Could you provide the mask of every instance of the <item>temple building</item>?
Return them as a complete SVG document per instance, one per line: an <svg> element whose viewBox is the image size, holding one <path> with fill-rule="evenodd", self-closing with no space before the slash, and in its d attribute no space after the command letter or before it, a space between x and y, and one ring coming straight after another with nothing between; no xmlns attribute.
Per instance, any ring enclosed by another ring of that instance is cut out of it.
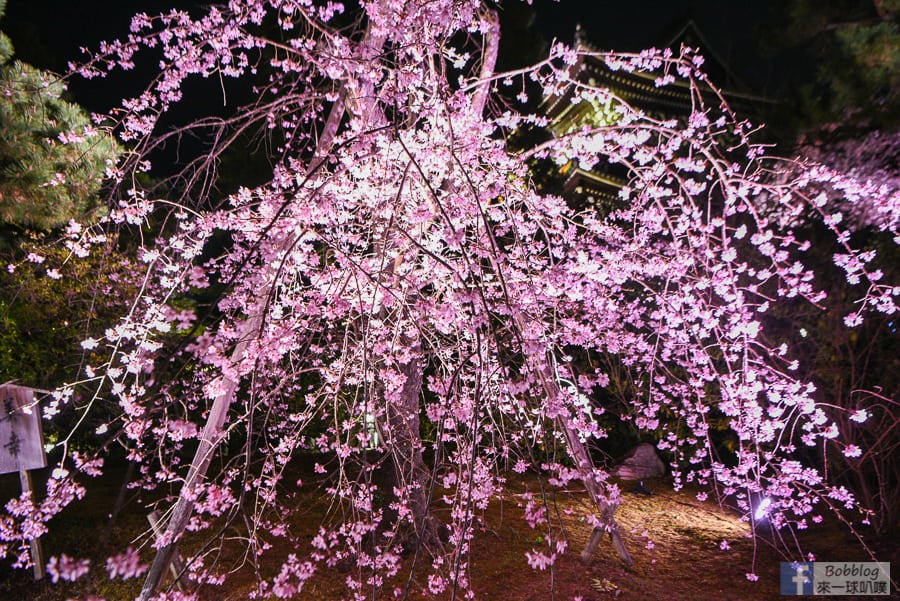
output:
<svg viewBox="0 0 900 601"><path fill-rule="evenodd" d="M579 54L579 62L572 66L576 79L597 87L607 88L619 99L655 118L666 119L688 118L693 105L689 85L680 79L668 85L660 87L655 84L658 74L639 71L614 70L601 58ZM702 68L712 82L719 87L730 108L742 117L756 121L764 106L772 101L754 94L728 67L715 52L692 19L688 21L660 47L671 48L677 53L683 44L698 50L705 60ZM558 168L555 178L561 180L561 192L578 206L593 205L599 207L616 205L619 189L628 183L620 165L600 164L587 171L573 162ZM588 126L611 124L620 117L614 107L584 100L573 102L574 92L571 88L558 95L545 98L542 104L542 112L550 118L549 133L555 137ZM591 53L603 52L587 40L582 29L577 27L575 37L575 49ZM706 94L711 105L718 106L720 102L714 91L707 87Z"/></svg>

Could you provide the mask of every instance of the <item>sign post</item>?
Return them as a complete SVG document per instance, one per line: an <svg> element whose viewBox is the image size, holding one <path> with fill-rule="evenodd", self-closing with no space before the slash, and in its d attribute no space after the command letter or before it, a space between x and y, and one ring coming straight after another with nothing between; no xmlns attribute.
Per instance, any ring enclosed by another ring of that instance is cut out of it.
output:
<svg viewBox="0 0 900 601"><path fill-rule="evenodd" d="M34 500L32 481L28 470L46 467L46 457L44 451L40 412L34 397L34 389L4 383L0 388L0 474L5 473L18 472L23 494L30 500ZM39 580L45 576L40 540L36 538L30 541L31 557L34 568L34 579Z"/></svg>

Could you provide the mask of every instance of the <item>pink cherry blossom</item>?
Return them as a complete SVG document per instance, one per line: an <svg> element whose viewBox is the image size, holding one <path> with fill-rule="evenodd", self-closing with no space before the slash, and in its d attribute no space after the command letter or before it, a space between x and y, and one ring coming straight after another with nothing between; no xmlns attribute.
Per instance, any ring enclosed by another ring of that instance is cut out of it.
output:
<svg viewBox="0 0 900 601"><path fill-rule="evenodd" d="M855 496L797 457L798 446L838 445L851 459L862 451L842 438L842 424L803 375L797 351L767 320L794 302L816 311L825 298L803 256L811 245L798 234L803 219L817 219L841 249L833 261L859 293L846 325L856 328L873 313L896 314L900 287L874 266L872 252L853 247L853 227L895 228L896 189L861 180L835 165L770 157L749 124L733 112L706 76L695 51L598 52L555 42L547 60L513 73L495 73L498 20L479 0L371 0L347 21L340 2L233 0L221 8L136 15L126 37L103 44L74 69L86 78L133 68L139 56L160 62L152 82L96 126L108 127L136 150L109 167L112 207L100 224L69 225L66 241L75 261L91 246L108 243L104 228L132 228L140 290L119 322L81 344L91 355L92 398L80 402L70 386L59 389L43 412L50 419L72 403L86 416L108 403L103 432L140 467L135 487L165 493L164 534L154 541L141 600L190 598L181 592L156 593L169 550L186 536L199 543L184 548L215 549L224 535L246 544L246 557L275 556L280 570L258 578L256 597L295 597L318 569L345 568L348 598L364 599L404 569L404 553L414 551L426 574L415 586L473 594L467 573L471 544L486 509L507 487L508 472L538 474L546 487L584 486L594 506L585 523L620 540L614 510L626 500L588 451L621 421L653 438L671 467L676 488L690 482L729 498L748 515L759 497L772 499L767 518L776 528L802 524L819 501L853 508ZM7 504L0 540L19 543L42 533L50 519L87 492L75 475L99 473L103 466L66 446L38 506L21 498ZM548 115L516 113L493 89L508 81L517 90L534 85L548 102L609 106L615 118L562 131L523 151L505 143L522 127L548 127ZM591 59L622 73L647 72L659 86L689 90L694 106L682 120L656 118L603 86L577 78L578 65ZM577 208L533 185L534 161L583 169L615 164L626 180L615 206ZM219 159L227 150L244 152L245 134L260 142L272 171L263 182L220 196ZM313 464L314 483L329 499L329 513L310 542L292 527L306 503L285 473L295 459ZM198 157L189 158L167 192L141 187L153 151L188 137L211 142ZM194 122L163 129L182 103L195 103L193 83L220 80L228 118L213 110ZM228 582L228 569L205 553L190 558L190 578L216 587ZM526 492L521 504L527 524L555 530L543 495ZM136 551L129 549L106 563L111 576L135 577L145 570ZM546 550L530 550L523 561L545 571L567 548L552 536ZM83 575L88 565L62 555L47 566L55 581ZM254 91L246 104L231 112L228 83L238 77ZM726 455L711 439L719 423L728 426L737 450Z"/></svg>

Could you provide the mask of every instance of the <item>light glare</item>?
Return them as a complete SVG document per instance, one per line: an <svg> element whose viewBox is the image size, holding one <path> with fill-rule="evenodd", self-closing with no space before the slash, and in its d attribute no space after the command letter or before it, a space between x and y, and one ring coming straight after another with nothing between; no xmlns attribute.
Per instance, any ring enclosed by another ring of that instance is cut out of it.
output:
<svg viewBox="0 0 900 601"><path fill-rule="evenodd" d="M764 498L758 506L754 515L755 519L758 520L762 519L766 515L768 507L771 505L771 500L768 498Z"/></svg>

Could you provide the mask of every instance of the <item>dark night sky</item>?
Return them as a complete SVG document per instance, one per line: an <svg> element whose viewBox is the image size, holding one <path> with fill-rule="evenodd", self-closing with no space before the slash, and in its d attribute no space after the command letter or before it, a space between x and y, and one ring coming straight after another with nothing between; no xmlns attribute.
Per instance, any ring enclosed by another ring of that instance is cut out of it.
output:
<svg viewBox="0 0 900 601"><path fill-rule="evenodd" d="M190 0L7 0L7 10L0 27L13 41L17 58L40 68L64 73L68 61L76 61L83 57L79 48L96 49L101 41L124 37L128 34L131 18L136 12L158 13L171 8L199 4ZM70 91L76 100L91 111L100 112L111 109L124 97L135 92L147 83L147 74L115 72L111 77L86 81L76 78L70 82Z"/></svg>
<svg viewBox="0 0 900 601"><path fill-rule="evenodd" d="M580 23L590 39L600 48L632 51L663 43L689 18L695 21L716 51L738 75L760 94L765 94L776 79L771 64L759 60L753 33L767 20L769 8L778 0L540 0L534 0L537 28L549 40L555 37L565 42L572 42L576 24ZM188 0L8 0L7 14L0 25L12 38L20 58L40 67L59 71L65 68L66 61L78 58L80 46L96 47L99 41L127 34L131 14L139 11L158 12L174 5L187 6L207 3ZM91 92L84 92L82 84L75 84L74 93L79 100L90 105L105 95L115 96L115 87L129 84L124 80L96 84ZM101 105L88 107L98 111L110 107ZM506 6L521 0L503 0Z"/></svg>
<svg viewBox="0 0 900 601"><path fill-rule="evenodd" d="M762 92L770 77L770 66L759 58L754 33L768 21L771 8L777 0L616 0L534 0L540 27L550 37L556 37L565 42L571 42L576 24L580 23L594 44L605 50L636 51L665 43L690 19L694 21L721 58L747 81Z"/></svg>
<svg viewBox="0 0 900 601"><path fill-rule="evenodd" d="M577 22L591 34L597 44L606 49L637 50L652 44L659 33L689 18L693 18L710 37L719 37L724 44L735 45L744 41L749 42L753 27L762 21L770 2L765 1L681 0L626 0L620 1L586 0L535 0L534 5L538 12L540 26L549 34L566 41L570 38Z"/></svg>

